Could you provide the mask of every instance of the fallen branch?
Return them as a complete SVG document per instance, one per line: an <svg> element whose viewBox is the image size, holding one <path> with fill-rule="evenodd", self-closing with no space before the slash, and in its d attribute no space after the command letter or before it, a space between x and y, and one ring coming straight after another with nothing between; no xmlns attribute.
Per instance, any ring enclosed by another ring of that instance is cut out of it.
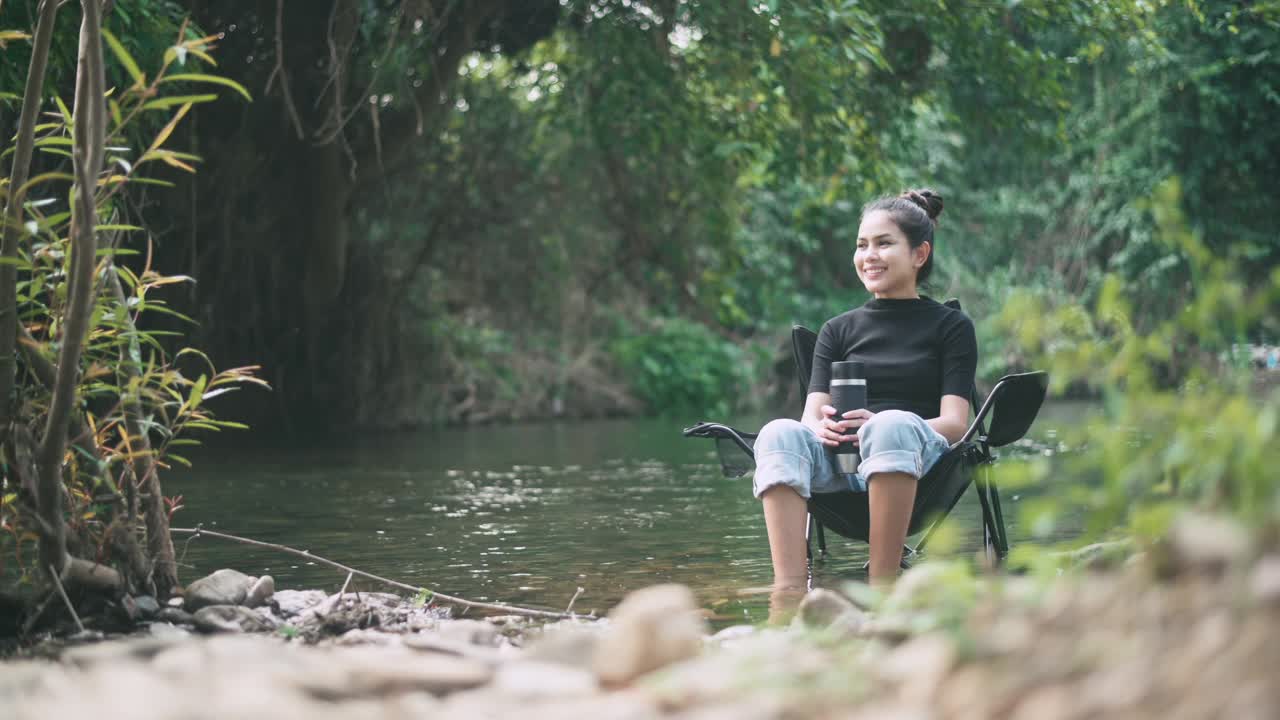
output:
<svg viewBox="0 0 1280 720"><path fill-rule="evenodd" d="M366 578L394 587L416 593L427 593L432 600L438 600L465 607L498 611L511 614L552 619L594 619L594 614L581 615L573 613L541 610L506 604L474 601L433 591L427 588L403 583L359 570L305 551L283 545L265 542L196 527L197 528L170 528L171 533L188 534L196 537L203 535L283 552L299 556Z"/></svg>
<svg viewBox="0 0 1280 720"><path fill-rule="evenodd" d="M51 564L47 568L56 586L58 592L75 622L80 632L84 633L86 629L68 596L62 584L58 573Z"/></svg>

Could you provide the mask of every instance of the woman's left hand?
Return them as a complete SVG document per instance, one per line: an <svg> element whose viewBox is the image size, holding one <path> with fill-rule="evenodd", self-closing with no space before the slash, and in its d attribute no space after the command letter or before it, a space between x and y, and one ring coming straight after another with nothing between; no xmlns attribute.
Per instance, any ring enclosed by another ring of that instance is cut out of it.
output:
<svg viewBox="0 0 1280 720"><path fill-rule="evenodd" d="M858 438L856 434L860 427L866 424L876 413L870 411L865 409L856 409L847 412L842 415L842 425L844 425L848 432L852 434L854 444L858 445Z"/></svg>

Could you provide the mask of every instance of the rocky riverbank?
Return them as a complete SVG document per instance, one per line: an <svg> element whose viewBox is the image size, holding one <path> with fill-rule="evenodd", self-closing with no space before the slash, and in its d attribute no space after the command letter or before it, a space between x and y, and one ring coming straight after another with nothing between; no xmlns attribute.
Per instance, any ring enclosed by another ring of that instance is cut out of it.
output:
<svg viewBox="0 0 1280 720"><path fill-rule="evenodd" d="M1111 552L1086 556L1094 566L1045 582L1023 577L973 577L963 564L925 564L907 573L886 596L859 585L811 592L786 627L736 626L710 634L688 589L661 585L633 593L604 620L535 624L514 616L459 620L415 601L381 593L265 592L264 580L224 573L236 602L160 610L143 636L59 649L45 645L35 656L11 660L0 669L0 718L362 718L735 718L1122 718L1280 718L1280 685L1273 679L1280 662L1280 549L1217 520L1193 517L1179 524L1166 542L1117 564Z"/></svg>

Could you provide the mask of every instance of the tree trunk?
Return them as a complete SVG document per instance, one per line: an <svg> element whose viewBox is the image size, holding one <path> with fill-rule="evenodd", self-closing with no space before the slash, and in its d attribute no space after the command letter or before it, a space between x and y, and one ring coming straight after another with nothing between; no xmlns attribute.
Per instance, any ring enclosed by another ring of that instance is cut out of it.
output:
<svg viewBox="0 0 1280 720"><path fill-rule="evenodd" d="M13 394L15 375L15 347L18 326L16 296L17 269L13 261L17 258L24 194L20 189L28 180L34 140L34 126L42 100L43 88L55 17L59 3L55 0L41 0L17 134L9 187L9 200L5 208L0 254L4 261L0 266L0 444L9 431L12 420Z"/></svg>
<svg viewBox="0 0 1280 720"><path fill-rule="evenodd" d="M67 308L57 365L57 375L38 458L37 508L41 524L41 536L38 544L40 567L60 574L67 562L65 524L62 515L62 465L66 450L67 430L77 388L81 355L91 316L94 292L93 274L96 261L96 181L101 169L105 137L104 75L101 40L101 7L98 0L82 0L83 18L81 29L74 110L72 220L70 232L71 267Z"/></svg>

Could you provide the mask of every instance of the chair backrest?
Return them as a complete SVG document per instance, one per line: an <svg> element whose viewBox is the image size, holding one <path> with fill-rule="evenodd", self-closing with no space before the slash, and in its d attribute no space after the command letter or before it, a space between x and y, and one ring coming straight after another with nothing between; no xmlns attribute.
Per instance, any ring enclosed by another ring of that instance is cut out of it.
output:
<svg viewBox="0 0 1280 720"><path fill-rule="evenodd" d="M1048 374L1042 371L1006 375L996 383L979 412L979 418L986 412L991 412L990 427L987 436L989 446L996 447L1007 445L1023 437L1035 419L1046 396L1048 385Z"/></svg>
<svg viewBox="0 0 1280 720"><path fill-rule="evenodd" d="M800 385L802 404L808 393L808 386L811 374L813 357L817 339L817 335L806 327L799 325L793 325L791 334L794 357L796 365L798 381Z"/></svg>

